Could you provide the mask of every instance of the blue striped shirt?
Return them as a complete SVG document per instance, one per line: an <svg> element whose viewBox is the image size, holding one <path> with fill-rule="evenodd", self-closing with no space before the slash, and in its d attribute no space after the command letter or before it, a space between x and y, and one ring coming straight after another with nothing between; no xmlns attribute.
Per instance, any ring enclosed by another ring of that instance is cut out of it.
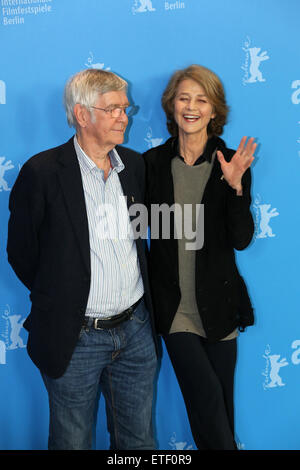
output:
<svg viewBox="0 0 300 470"><path fill-rule="evenodd" d="M104 173L85 153L81 148L75 135L74 144L81 172L88 221L90 249L91 271L91 282L86 314L88 316L105 318L119 313L128 308L141 298L144 292L142 277L140 271L135 242L132 235L129 216L126 202L118 175L125 167L115 148L109 154L112 167L105 182Z"/></svg>

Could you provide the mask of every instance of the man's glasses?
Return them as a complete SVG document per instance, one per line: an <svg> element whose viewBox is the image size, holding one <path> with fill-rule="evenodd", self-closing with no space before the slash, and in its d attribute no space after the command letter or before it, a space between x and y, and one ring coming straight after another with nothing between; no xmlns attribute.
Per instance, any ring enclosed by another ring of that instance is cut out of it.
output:
<svg viewBox="0 0 300 470"><path fill-rule="evenodd" d="M137 107L130 105L129 106L125 105L126 106L110 106L106 108L102 108L93 106L90 106L91 108L104 111L106 113L110 114L112 118L119 118L123 112L129 117L136 113Z"/></svg>

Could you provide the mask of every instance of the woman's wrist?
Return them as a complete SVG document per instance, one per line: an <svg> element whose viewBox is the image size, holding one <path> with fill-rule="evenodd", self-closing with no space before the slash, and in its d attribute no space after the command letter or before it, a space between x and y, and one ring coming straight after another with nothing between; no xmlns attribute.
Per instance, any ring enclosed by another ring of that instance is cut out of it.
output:
<svg viewBox="0 0 300 470"><path fill-rule="evenodd" d="M226 179L224 175L222 175L221 180L222 180L226 181L229 186L236 191L236 195L238 196L242 196L243 194L243 190L242 186L241 181L238 183L232 184Z"/></svg>

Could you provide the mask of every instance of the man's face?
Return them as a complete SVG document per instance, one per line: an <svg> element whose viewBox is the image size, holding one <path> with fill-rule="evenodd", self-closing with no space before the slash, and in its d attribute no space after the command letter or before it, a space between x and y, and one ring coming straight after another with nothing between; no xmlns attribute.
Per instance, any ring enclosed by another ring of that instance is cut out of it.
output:
<svg viewBox="0 0 300 470"><path fill-rule="evenodd" d="M128 122L128 118L125 112L123 110L119 117L112 117L110 112L107 112L100 109L94 109L96 108L111 109L118 106L125 107L129 105L126 93L123 91L112 91L100 95L93 108L90 109L91 115L88 126L86 128L86 134L89 139L101 147L112 148L123 143L124 139L124 135Z"/></svg>

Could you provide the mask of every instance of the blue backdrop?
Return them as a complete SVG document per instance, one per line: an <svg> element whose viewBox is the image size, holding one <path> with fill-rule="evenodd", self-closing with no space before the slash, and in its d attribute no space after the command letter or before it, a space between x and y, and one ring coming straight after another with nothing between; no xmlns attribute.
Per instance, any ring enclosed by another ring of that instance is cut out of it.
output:
<svg viewBox="0 0 300 470"><path fill-rule="evenodd" d="M255 136L260 144L253 168L253 211L256 227L255 237L250 247L237 255L239 267L247 282L255 309L256 323L238 338L239 354L236 375L236 424L237 438L240 449L300 449L299 417L300 361L299 272L299 241L300 217L298 208L300 168L300 137L299 0L213 0L187 0L181 1L143 0L0 0L0 35L1 43L0 66L0 210L1 216L0 241L0 449L47 449L48 417L47 397L38 371L28 358L25 347L28 336L22 325L30 306L27 292L14 275L6 260L6 246L9 193L21 166L30 156L42 150L58 145L69 139L73 132L67 125L62 102L63 88L68 77L81 69L92 67L113 70L130 82L130 98L139 109L127 131L126 145L141 152L164 141L168 136L160 101L162 91L174 70L196 62L209 67L222 78L231 110L230 119L223 136L229 147L236 148L243 134ZM195 449L180 392L165 349L156 390L155 422L159 449ZM101 399L95 442L96 449L106 449L108 445L103 403Z"/></svg>

